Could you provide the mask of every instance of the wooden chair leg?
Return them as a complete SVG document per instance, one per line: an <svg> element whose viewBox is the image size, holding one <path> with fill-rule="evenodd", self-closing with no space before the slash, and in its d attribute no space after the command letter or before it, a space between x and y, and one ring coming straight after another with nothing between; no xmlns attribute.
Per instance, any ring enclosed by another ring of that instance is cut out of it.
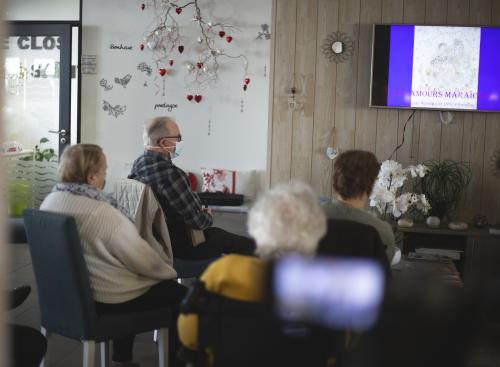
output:
<svg viewBox="0 0 500 367"><path fill-rule="evenodd" d="M94 367L95 363L95 341L83 341L83 367Z"/></svg>
<svg viewBox="0 0 500 367"><path fill-rule="evenodd" d="M159 363L159 367L168 367L169 365L168 354L168 342L169 344L168 328L163 328L158 330L158 345Z"/></svg>
<svg viewBox="0 0 500 367"><path fill-rule="evenodd" d="M50 352L50 345L51 343L49 341L51 337L51 334L43 327L41 327L41 333L45 336L47 343L47 349L45 355L42 360L40 364L40 367L48 367L50 359L49 360Z"/></svg>
<svg viewBox="0 0 500 367"><path fill-rule="evenodd" d="M100 351L101 367L109 367L110 365L110 353L109 342L107 341L100 343Z"/></svg>

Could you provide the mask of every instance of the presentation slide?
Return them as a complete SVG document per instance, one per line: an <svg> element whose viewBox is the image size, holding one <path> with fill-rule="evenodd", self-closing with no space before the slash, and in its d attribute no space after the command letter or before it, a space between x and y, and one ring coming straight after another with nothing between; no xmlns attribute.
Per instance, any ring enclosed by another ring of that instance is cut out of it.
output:
<svg viewBox="0 0 500 367"><path fill-rule="evenodd" d="M387 106L394 107L445 109L500 111L500 73L497 68L500 63L500 28L477 27L433 26L391 25L390 30L390 40L387 94Z"/></svg>

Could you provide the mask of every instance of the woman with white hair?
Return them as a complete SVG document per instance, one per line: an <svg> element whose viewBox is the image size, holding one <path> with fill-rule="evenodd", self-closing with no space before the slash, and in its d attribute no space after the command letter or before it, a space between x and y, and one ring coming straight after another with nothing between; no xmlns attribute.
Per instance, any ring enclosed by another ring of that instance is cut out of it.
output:
<svg viewBox="0 0 500 367"><path fill-rule="evenodd" d="M235 254L225 256L211 264L201 277L208 291L219 294L225 297L241 301L254 302L263 300L265 262L292 252L307 255L314 255L319 241L324 235L326 231L326 217L313 190L307 184L296 182L292 183L279 185L263 194L257 201L250 211L247 224L249 233L256 240L256 253L259 258ZM184 346L191 349L197 350L198 328L198 318L196 314L180 315L178 322L179 336Z"/></svg>

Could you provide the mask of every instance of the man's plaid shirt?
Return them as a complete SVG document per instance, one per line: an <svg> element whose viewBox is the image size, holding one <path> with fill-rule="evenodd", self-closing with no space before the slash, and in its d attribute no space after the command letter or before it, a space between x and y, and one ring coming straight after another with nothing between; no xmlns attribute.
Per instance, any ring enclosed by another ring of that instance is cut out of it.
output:
<svg viewBox="0 0 500 367"><path fill-rule="evenodd" d="M197 229L204 229L212 225L212 217L203 211L200 199L196 193L192 192L188 178L185 172L173 164L170 158L166 157L159 153L150 151L145 151L143 155L136 159L133 165L132 171L129 178L138 180L150 186L154 193L167 217L172 219L181 220L190 227Z"/></svg>

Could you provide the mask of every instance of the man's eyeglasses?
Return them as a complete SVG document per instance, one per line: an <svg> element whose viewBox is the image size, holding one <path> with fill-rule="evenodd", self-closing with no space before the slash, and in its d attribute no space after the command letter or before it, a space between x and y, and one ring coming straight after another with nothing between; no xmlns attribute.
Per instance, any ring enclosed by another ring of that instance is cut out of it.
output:
<svg viewBox="0 0 500 367"><path fill-rule="evenodd" d="M162 137L157 140L157 144L159 144L159 142L163 139L167 138L176 139L177 142L181 142L182 140L182 135L180 134L176 136L164 136Z"/></svg>

